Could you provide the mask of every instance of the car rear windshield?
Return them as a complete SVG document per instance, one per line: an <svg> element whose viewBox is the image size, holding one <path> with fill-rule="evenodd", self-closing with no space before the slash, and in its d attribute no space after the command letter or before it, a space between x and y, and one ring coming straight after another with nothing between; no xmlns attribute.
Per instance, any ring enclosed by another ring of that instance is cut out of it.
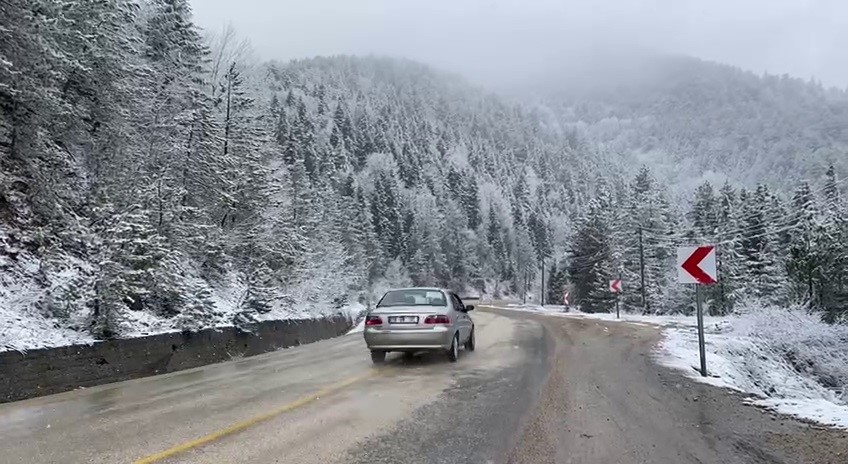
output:
<svg viewBox="0 0 848 464"><path fill-rule="evenodd" d="M447 306L447 302L445 296L442 292L437 290L410 289L408 290L396 290L387 292L376 306L378 307L409 306Z"/></svg>

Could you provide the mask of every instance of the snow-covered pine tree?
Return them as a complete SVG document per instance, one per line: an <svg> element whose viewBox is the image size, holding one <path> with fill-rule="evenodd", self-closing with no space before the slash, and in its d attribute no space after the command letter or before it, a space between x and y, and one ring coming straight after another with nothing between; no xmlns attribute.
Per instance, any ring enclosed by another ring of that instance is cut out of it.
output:
<svg viewBox="0 0 848 464"><path fill-rule="evenodd" d="M844 317L848 312L848 207L843 197L840 193L839 184L834 166L830 166L826 172L823 191L822 243L822 253L825 258L825 267L822 273L822 285L820 297L821 306L826 312L826 319L833 321Z"/></svg>
<svg viewBox="0 0 848 464"><path fill-rule="evenodd" d="M375 232L388 258L392 259L400 257L405 249L405 241L403 233L403 214L400 194L395 177L390 171L380 171L375 173L374 186L374 192L371 199L371 214Z"/></svg>
<svg viewBox="0 0 848 464"><path fill-rule="evenodd" d="M474 256L473 252L472 233L468 230L466 217L455 201L448 201L442 206L444 213L444 220L440 234L442 238L441 244L442 250L448 264L449 280L441 283L458 292L464 292L466 286L470 285L476 273L474 269L475 265L473 261Z"/></svg>
<svg viewBox="0 0 848 464"><path fill-rule="evenodd" d="M787 268L792 286L790 296L793 300L805 302L812 307L818 306L820 297L816 289L821 286L825 256L823 246L824 233L821 223L821 216L818 203L809 184L805 182L798 187L792 197L792 217L794 221L789 247L789 254L787 262Z"/></svg>
<svg viewBox="0 0 848 464"><path fill-rule="evenodd" d="M780 248L778 233L782 231L775 228L776 213L774 199L765 185L759 185L754 193L739 197L745 201L742 210L743 219L741 222L744 230L740 235L741 254L745 260L744 273L746 285L740 286L740 297L759 299L767 303L780 304L786 301L787 282L782 262L783 257L777 253Z"/></svg>
<svg viewBox="0 0 848 464"><path fill-rule="evenodd" d="M563 298L568 279L566 266L558 264L556 260L551 260L551 264L546 276L546 282L547 292L545 300L548 304L559 305L563 304Z"/></svg>
<svg viewBox="0 0 848 464"><path fill-rule="evenodd" d="M744 260L739 252L740 234L740 205L736 191L729 182L725 182L719 191L717 201L717 217L718 221L717 242L717 265L719 274L718 295L718 301L716 307L724 313L729 312L735 304L736 288L742 284Z"/></svg>
<svg viewBox="0 0 848 464"><path fill-rule="evenodd" d="M718 215L719 205L716 199L713 186L707 181L700 185L696 191L692 205L692 209L689 218L693 226L693 231L697 239L701 241L712 242L716 237L718 226Z"/></svg>
<svg viewBox="0 0 848 464"><path fill-rule="evenodd" d="M669 222L672 213L664 192L648 168L643 166L631 184L626 210L626 219L622 225L623 231L620 239L623 243L622 262L624 273L623 277L633 291L625 293L623 297L626 305L642 308L645 312L651 313L662 311L667 302L668 276L674 250L673 236L675 228ZM645 300L643 305L641 287L643 266L644 266Z"/></svg>
<svg viewBox="0 0 848 464"><path fill-rule="evenodd" d="M134 205L123 211L115 211L113 206L108 204L96 211L99 217L101 241L95 245L96 266L93 299L90 303L91 307L90 325L93 333L100 338L111 338L119 336L129 328L130 311L150 311L162 316L174 316L179 310L177 306L179 299L173 273L167 265L169 252L162 237L149 220L150 212L139 205Z"/></svg>
<svg viewBox="0 0 848 464"><path fill-rule="evenodd" d="M573 248L570 252L568 269L569 279L573 283L575 294L575 304L579 305L582 310L589 312L607 312L613 307L614 299L611 295L608 288L608 281L612 277L615 268L612 253L612 245L609 238L611 233L601 201L592 200L586 218L580 223L573 239Z"/></svg>

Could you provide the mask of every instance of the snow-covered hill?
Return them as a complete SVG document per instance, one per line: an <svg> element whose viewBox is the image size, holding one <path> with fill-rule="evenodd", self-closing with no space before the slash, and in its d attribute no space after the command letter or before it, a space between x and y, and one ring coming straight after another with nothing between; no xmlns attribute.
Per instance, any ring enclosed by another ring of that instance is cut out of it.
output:
<svg viewBox="0 0 848 464"><path fill-rule="evenodd" d="M50 1L16 2L3 11L4 50L0 65L0 344L5 349L97 339L330 313L373 300L380 291L394 285L438 285L495 295L539 287L541 265L549 272L545 290L556 296L573 284L575 301L588 310L606 310L613 302L605 290L608 277L620 273L625 277L625 304L651 312L688 311L686 294L671 279L675 246L704 240L721 244L723 284L706 295L715 313L729 312L740 298L754 296L780 305L806 300L834 321L844 313L848 299L848 231L842 158L828 155L833 169L801 170L807 182L781 188L700 185L694 198L659 164L692 165L694 170L724 167L738 180L770 179L780 165L797 166L810 154L798 148L816 146L819 155L844 149L844 95L794 81L758 77L722 68L658 67L665 84L638 98L586 95L581 103L524 104L497 97L455 76L406 60L336 56L281 63L253 63L231 35L207 45L193 24L186 0L113 0L60 8ZM631 161L641 153L656 154L642 166ZM757 168L743 177L739 166Z"/></svg>

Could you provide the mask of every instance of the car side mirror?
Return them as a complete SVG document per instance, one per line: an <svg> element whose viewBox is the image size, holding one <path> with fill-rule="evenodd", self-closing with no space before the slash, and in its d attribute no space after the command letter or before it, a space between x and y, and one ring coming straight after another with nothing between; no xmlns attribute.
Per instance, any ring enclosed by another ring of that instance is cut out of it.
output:
<svg viewBox="0 0 848 464"><path fill-rule="evenodd" d="M474 305L466 305L465 307L465 311L468 312L474 310Z"/></svg>

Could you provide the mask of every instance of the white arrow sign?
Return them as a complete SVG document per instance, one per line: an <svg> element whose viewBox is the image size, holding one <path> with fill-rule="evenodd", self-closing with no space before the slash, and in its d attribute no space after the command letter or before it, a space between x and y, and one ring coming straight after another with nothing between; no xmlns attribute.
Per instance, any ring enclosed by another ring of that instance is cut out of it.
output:
<svg viewBox="0 0 848 464"><path fill-rule="evenodd" d="M718 278L716 260L716 251L715 246L710 245L695 247L680 247L677 252L678 278L680 283L710 285L718 282Z"/></svg>

